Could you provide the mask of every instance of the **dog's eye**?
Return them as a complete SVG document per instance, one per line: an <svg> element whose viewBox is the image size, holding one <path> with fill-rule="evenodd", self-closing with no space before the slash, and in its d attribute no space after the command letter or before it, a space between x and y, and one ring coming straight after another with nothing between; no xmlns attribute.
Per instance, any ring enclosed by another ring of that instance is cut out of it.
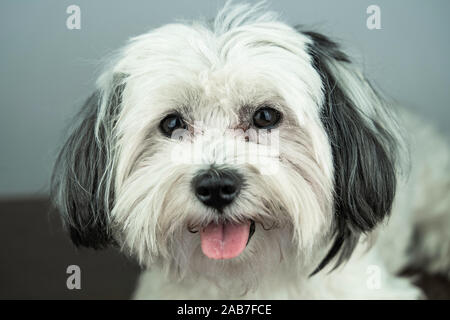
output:
<svg viewBox="0 0 450 320"><path fill-rule="evenodd" d="M277 110L270 107L262 107L255 112L253 116L253 122L256 127L262 129L270 129L276 126L279 122L281 118L281 113Z"/></svg>
<svg viewBox="0 0 450 320"><path fill-rule="evenodd" d="M160 124L160 128L163 134L167 136L168 137L170 137L175 130L180 129L186 129L186 125L182 118L179 115L175 114L170 114L163 119Z"/></svg>

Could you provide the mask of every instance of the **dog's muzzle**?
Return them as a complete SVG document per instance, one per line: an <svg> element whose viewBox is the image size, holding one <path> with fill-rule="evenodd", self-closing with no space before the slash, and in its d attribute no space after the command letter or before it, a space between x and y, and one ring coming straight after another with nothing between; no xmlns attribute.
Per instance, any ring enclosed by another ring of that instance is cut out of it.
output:
<svg viewBox="0 0 450 320"><path fill-rule="evenodd" d="M202 252L211 259L228 259L236 257L240 255L247 245L255 230L255 223L249 220L239 223L223 220L220 223L212 222L200 231ZM192 183L193 191L198 199L206 206L215 209L218 214L222 215L224 208L232 203L239 194L242 185L243 179L236 171L228 169L218 169L212 168L208 170L200 173L193 179Z"/></svg>

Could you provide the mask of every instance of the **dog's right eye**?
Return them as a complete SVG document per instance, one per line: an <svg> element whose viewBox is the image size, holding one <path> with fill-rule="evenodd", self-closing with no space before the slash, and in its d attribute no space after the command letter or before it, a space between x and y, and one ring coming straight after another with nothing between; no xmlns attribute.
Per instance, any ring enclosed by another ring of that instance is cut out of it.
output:
<svg viewBox="0 0 450 320"><path fill-rule="evenodd" d="M186 125L182 118L179 115L175 114L171 114L167 116L160 122L160 129L165 136L170 137L175 130L180 129L186 129Z"/></svg>

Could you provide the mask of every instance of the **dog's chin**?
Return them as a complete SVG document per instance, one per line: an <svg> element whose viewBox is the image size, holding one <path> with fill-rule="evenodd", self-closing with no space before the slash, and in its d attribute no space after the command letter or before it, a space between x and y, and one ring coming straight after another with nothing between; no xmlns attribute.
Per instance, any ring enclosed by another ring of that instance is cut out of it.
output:
<svg viewBox="0 0 450 320"><path fill-rule="evenodd" d="M236 258L245 250L255 231L255 221L248 219L247 220L238 222L228 220L224 220L217 222L212 222L202 228L199 232L202 252L207 258L215 260L226 260Z"/></svg>

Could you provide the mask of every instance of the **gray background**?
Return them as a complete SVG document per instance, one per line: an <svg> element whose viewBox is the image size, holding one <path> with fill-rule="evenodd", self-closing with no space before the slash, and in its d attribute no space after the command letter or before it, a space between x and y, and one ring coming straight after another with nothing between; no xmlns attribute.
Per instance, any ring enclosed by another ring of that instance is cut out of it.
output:
<svg viewBox="0 0 450 320"><path fill-rule="evenodd" d="M93 89L93 85L101 65L101 59L113 50L123 45L128 38L179 18L212 17L223 1L214 0L188 1L111 1L103 0L89 1L73 0L31 1L1 0L0 8L0 198L35 197L46 195L52 166L58 149L67 135L67 129L73 116ZM291 24L305 24L337 38L363 65L367 74L390 96L434 122L446 136L450 136L450 129L448 125L450 92L449 59L450 54L449 25L450 0L419 1L406 0L302 1L286 0L269 2L271 8L281 13L284 20ZM66 25L66 8L73 3L81 7L81 30L67 30ZM367 30L366 25L366 9L371 3L381 7L381 30Z"/></svg>

